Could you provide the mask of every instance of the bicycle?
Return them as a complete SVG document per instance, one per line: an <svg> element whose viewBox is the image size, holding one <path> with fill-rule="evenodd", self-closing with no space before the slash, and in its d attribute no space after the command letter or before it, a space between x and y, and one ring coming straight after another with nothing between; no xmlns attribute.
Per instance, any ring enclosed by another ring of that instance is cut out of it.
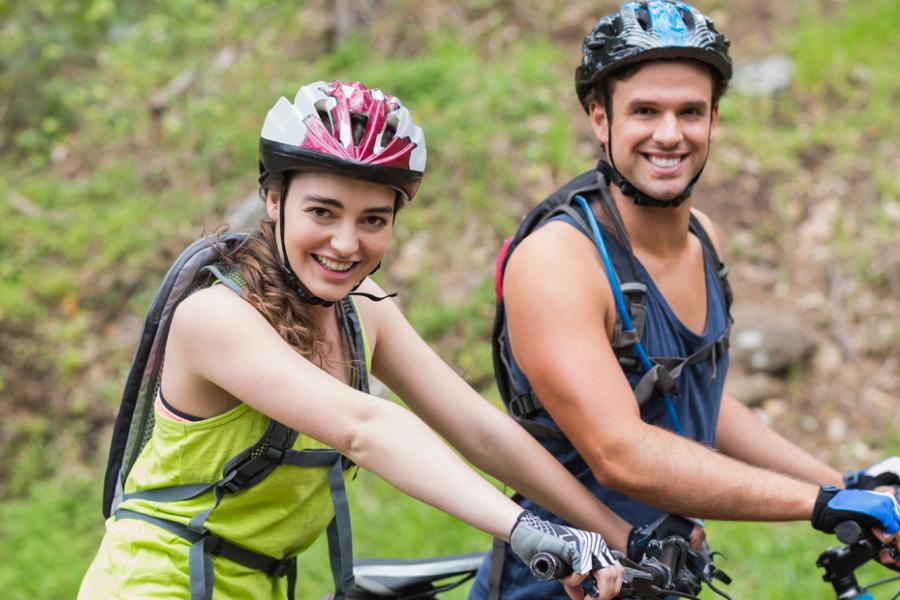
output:
<svg viewBox="0 0 900 600"><path fill-rule="evenodd" d="M652 539L641 562L631 561L618 552L613 552L625 568L622 589L617 597L621 600L662 600L672 597L697 599L704 584L720 596L730 600L730 596L715 585L714 580L728 585L732 579L714 564L715 553L705 547L693 551L682 537L672 536L660 541ZM473 578L487 553L472 553L417 560L361 559L354 561L355 585L346 600L435 600L439 594L459 586ZM873 600L870 590L900 580L900 574L861 586L854 572L872 559L877 562L883 544L856 522L847 520L836 528L836 537L845 545L830 548L821 553L816 562L817 566L824 569L823 579L832 585L837 600ZM565 577L570 571L565 563L551 553L540 553L533 558L530 567L535 577L544 581ZM900 600L900 589L890 599Z"/></svg>

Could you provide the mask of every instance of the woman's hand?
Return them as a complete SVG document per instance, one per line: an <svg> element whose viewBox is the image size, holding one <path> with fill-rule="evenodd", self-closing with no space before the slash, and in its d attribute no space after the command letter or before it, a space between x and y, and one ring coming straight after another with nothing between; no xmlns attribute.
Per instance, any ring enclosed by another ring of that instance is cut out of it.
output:
<svg viewBox="0 0 900 600"><path fill-rule="evenodd" d="M581 583L588 577L593 576L595 583L594 591L598 594L590 598L602 600L611 600L619 593L623 581L624 569L621 564L615 563L609 566L595 570L588 574L572 574L561 580L567 595L573 600L583 600L587 595Z"/></svg>
<svg viewBox="0 0 900 600"><path fill-rule="evenodd" d="M510 549L529 566L537 553L546 552L552 554L561 560L571 569L572 573L561 580L569 597L575 600L581 600L586 596L581 584L589 573L593 573L599 597L605 600L613 598L620 590L624 570L615 558L600 534L581 530L548 522L527 511L523 511L518 517L510 533Z"/></svg>

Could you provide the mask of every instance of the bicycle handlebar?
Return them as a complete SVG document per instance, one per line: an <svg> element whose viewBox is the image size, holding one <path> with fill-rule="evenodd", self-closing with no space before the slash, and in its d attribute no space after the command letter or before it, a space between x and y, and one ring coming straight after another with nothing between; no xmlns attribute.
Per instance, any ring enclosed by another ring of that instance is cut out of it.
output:
<svg viewBox="0 0 900 600"><path fill-rule="evenodd" d="M672 596L696 599L701 587L701 581L707 583L711 589L725 598L729 598L727 594L715 588L711 579L716 578L728 584L731 579L712 564L712 556L706 548L700 551L691 550L686 540L677 536L671 536L662 541L652 540L648 545L645 557L637 564L614 550L613 555L624 565L623 586L617 598L624 600L652 600L668 598ZM534 556L529 565L532 573L538 580L547 581L563 578L572 573L571 567L554 554L542 551ZM592 594L596 596L596 589L592 589Z"/></svg>
<svg viewBox="0 0 900 600"><path fill-rule="evenodd" d="M816 565L824 569L823 580L832 584L837 597L842 599L871 598L866 589L858 584L854 571L870 560L877 560L882 549L887 547L869 531L855 521L848 520L841 523L835 528L835 533L839 540L846 545L842 547L828 549L819 556ZM869 588L898 579L891 578L869 585ZM892 556L896 557L896 546L890 545Z"/></svg>

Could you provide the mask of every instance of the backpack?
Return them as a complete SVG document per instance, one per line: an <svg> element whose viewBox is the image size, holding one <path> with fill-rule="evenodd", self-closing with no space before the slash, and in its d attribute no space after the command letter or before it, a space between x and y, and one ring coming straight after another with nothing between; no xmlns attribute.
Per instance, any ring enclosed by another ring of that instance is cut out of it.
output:
<svg viewBox="0 0 900 600"><path fill-rule="evenodd" d="M213 243L223 243L227 256L235 253L250 237L245 233L229 233L197 240L187 247L170 267L149 308L127 380L114 427L105 477L102 508L104 517L131 518L152 523L190 541L191 600L208 600L212 598L213 578L210 555L218 555L274 577L288 576L288 596L293 599L296 579L296 557L279 559L252 552L231 541L212 535L202 524L226 495L237 493L260 482L279 465L330 467L328 476L335 516L327 528L331 566L336 588L334 599L339 600L353 584L352 555L349 514L342 472L353 464L335 450L323 449L292 450L298 433L272 419L259 441L227 462L218 481L189 484L124 494L125 482L139 455L151 436L155 422L153 408L161 376L164 351L173 313L178 304L194 291L219 281L243 297L245 283L239 271L223 262ZM126 498L137 497L163 502L189 499L210 491L214 492L215 506L195 516L187 526L120 508ZM340 312L354 363L365 362L360 324L347 299ZM364 377L359 377L359 390L369 391Z"/></svg>
<svg viewBox="0 0 900 600"><path fill-rule="evenodd" d="M643 282L620 215L608 191L608 183L598 170L583 173L545 199L524 217L514 236L505 241L498 255L495 271L496 311L491 340L495 378L502 399L510 415L537 439L566 439L558 428L537 421L533 418L542 405L525 376L516 365L510 348L502 285L503 275L510 256L522 240L553 217L565 214L588 233L592 232L591 224L576 199L581 196L590 203L599 202L612 224L613 230L604 232L598 227L599 239L594 235L594 242L606 252L602 239L604 235L614 235L626 251L611 251L607 273L611 286L618 285L628 314L624 317L617 309L612 347L620 365L625 373L639 373L643 376L634 389L639 406L661 395L665 400L675 388L676 381L685 367L727 353L730 330L732 295L727 268L721 261L708 235L694 215L690 216L690 231L697 236L705 254L715 266L727 309L729 325L720 337L690 356L676 359L649 357L650 365L641 360L643 349L641 345L647 302L647 287ZM673 408L669 413L676 431L681 431Z"/></svg>

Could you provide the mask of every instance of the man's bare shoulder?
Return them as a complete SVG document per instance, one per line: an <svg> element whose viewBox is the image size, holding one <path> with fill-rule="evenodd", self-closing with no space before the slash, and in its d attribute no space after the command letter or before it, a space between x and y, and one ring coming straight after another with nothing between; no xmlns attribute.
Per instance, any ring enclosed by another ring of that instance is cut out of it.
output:
<svg viewBox="0 0 900 600"><path fill-rule="evenodd" d="M692 208L691 212L697 219L709 237L717 253L721 256L722 251L715 225L708 215L696 208Z"/></svg>
<svg viewBox="0 0 900 600"><path fill-rule="evenodd" d="M603 265L598 252L589 238L569 224L562 222L551 222L529 235L516 247L507 264L503 279L504 295L508 302L525 301L574 307L583 302L604 311L607 304L611 305L611 294Z"/></svg>

